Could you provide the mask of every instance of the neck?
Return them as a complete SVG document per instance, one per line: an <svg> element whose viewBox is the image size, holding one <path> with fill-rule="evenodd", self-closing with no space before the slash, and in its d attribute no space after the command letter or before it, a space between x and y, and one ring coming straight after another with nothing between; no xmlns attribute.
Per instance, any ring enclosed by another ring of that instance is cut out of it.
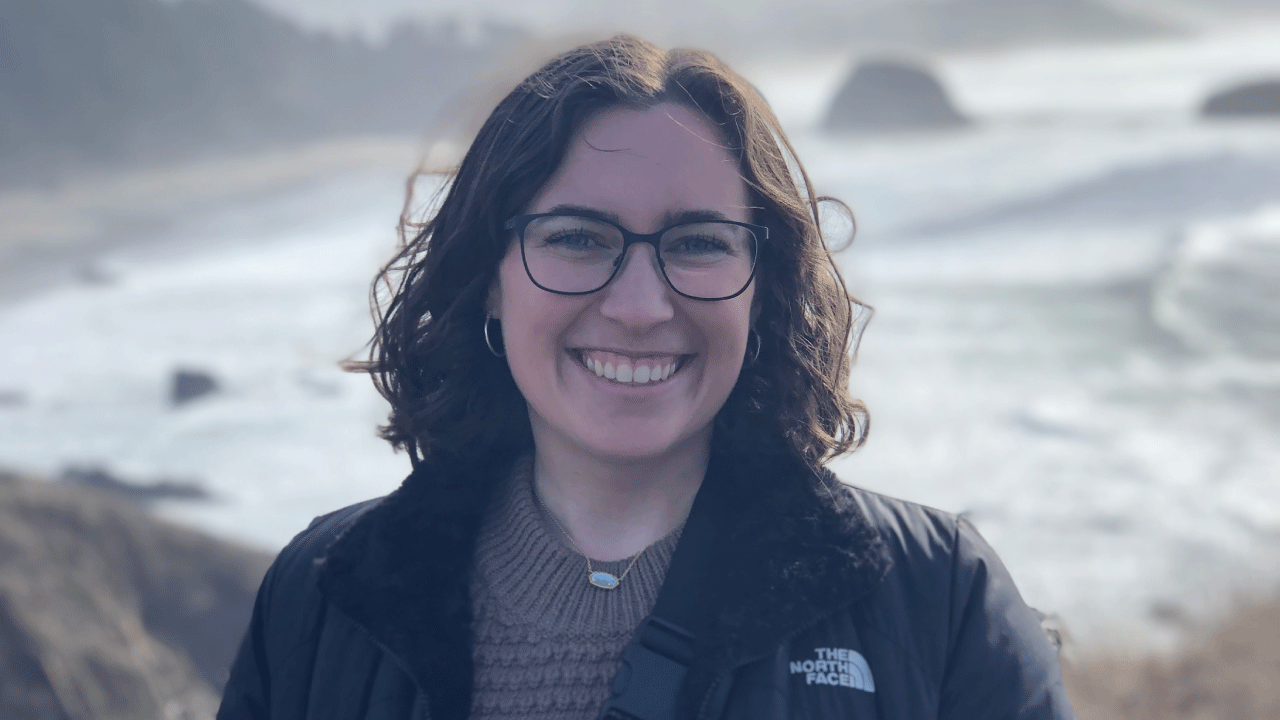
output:
<svg viewBox="0 0 1280 720"><path fill-rule="evenodd" d="M684 522L705 474L710 454L709 437L696 439L657 458L615 460L600 458L559 447L553 442L536 442L534 461L535 490L553 528L558 524L570 535L573 546L593 560L610 561L631 557L667 535Z"/></svg>

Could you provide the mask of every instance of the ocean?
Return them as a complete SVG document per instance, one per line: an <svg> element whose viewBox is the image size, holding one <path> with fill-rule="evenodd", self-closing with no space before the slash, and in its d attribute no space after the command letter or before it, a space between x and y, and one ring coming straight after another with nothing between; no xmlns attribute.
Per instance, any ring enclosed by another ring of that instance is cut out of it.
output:
<svg viewBox="0 0 1280 720"><path fill-rule="evenodd" d="M853 373L852 388L870 407L873 427L866 448L832 464L846 482L967 515L1000 553L1030 604L1058 616L1078 647L1173 648L1189 627L1239 599L1280 586L1280 122L1206 123L1195 116L1200 99L1224 83L1280 72L1280 31L1262 28L1202 39L959 55L938 60L939 71L961 109L978 120L972 129L933 135L833 137L817 129L826 105L849 67L849 57L823 57L742 67L776 107L819 191L846 200L857 214L858 240L835 256L854 294L874 308ZM364 376L342 373L337 361L359 355L372 329L367 302L370 280L393 249L404 178L385 170L338 177L191 218L160 241L109 253L83 270L83 282L57 285L0 309L0 465L56 476L68 467L100 467L130 480L189 479L210 492L208 501L161 500L160 514L262 548L277 549L318 514L395 489L409 464L374 435L388 408ZM168 396L177 369L202 370L217 380L219 391L175 409Z"/></svg>

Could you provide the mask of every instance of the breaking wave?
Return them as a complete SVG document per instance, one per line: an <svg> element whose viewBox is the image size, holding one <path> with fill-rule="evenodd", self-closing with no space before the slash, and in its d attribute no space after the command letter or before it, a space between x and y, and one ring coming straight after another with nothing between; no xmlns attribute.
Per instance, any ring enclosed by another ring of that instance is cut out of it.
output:
<svg viewBox="0 0 1280 720"><path fill-rule="evenodd" d="M1280 382L1280 206L1272 206L1240 220L1195 225L1183 233L1167 264L1154 278L1151 313L1158 325L1184 342L1189 347L1243 370L1245 375L1268 384Z"/></svg>

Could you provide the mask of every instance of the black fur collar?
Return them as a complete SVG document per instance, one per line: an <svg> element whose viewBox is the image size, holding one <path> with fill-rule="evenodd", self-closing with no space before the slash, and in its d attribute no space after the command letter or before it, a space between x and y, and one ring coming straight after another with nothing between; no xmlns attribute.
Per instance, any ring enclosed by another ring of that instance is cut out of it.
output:
<svg viewBox="0 0 1280 720"><path fill-rule="evenodd" d="M889 560L882 540L844 488L828 470L815 474L793 458L753 458L749 463L716 456L707 480L720 528L729 524L706 572L696 657L683 693L686 705L699 698L718 673L771 652L785 637L864 596L887 572ZM420 466L398 489L369 510L331 546L321 571L321 588L333 604L370 632L375 640L400 659L428 696L433 719L458 720L469 714L472 685L470 575L475 542L493 479L509 471L510 462L487 468Z"/></svg>

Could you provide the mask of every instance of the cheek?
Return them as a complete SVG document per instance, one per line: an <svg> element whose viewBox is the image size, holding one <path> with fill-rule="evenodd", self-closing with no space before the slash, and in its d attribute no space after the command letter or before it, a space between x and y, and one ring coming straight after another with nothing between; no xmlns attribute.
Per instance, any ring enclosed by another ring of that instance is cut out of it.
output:
<svg viewBox="0 0 1280 720"><path fill-rule="evenodd" d="M538 382L545 383L547 374L556 372L556 364L563 359L562 347L563 339L580 311L581 300L570 296L559 296L540 290L528 280L517 249L513 259L508 255L500 269L500 295L497 309L502 323L507 361L514 376L524 389L538 377Z"/></svg>
<svg viewBox="0 0 1280 720"><path fill-rule="evenodd" d="M534 319L530 315L530 309L518 249L507 253L499 267L496 300L493 310L501 322L504 348L507 363L518 383L527 373L531 348L530 329Z"/></svg>
<svg viewBox="0 0 1280 720"><path fill-rule="evenodd" d="M725 307L716 309L715 315L706 317L703 324L708 328L708 338L715 367L724 368L725 374L734 376L726 379L731 383L735 379L746 349L750 327L750 318L751 308L749 299L740 303L736 300L724 301Z"/></svg>
<svg viewBox="0 0 1280 720"><path fill-rule="evenodd" d="M496 276L488 298L490 311L500 319L504 319L508 303L509 295L520 291L520 282L523 278L524 274L523 266L518 245L512 245L498 264Z"/></svg>
<svg viewBox="0 0 1280 720"><path fill-rule="evenodd" d="M730 338L729 342L733 347L735 352L740 354L745 350L752 325L754 312L754 292L748 292L739 297L727 302L732 303L732 307L726 307L725 327L729 329Z"/></svg>
<svg viewBox="0 0 1280 720"><path fill-rule="evenodd" d="M528 282L518 248L506 254L499 268L498 281L498 301L496 305L496 312L503 325L504 336L510 335L513 343L523 341L536 325L541 323L540 316L545 315L541 303L543 299L538 295L547 295Z"/></svg>

